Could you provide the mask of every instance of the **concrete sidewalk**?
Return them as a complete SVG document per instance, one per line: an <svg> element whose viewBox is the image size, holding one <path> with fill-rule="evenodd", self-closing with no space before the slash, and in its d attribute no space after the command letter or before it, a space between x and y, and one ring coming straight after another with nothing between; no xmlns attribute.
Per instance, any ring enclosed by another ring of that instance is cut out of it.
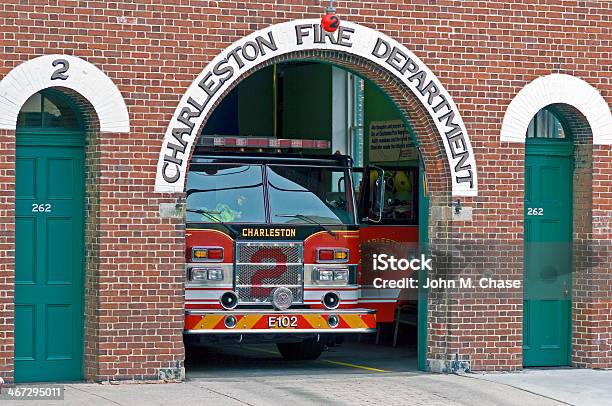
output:
<svg viewBox="0 0 612 406"><path fill-rule="evenodd" d="M523 371L514 373L499 373L475 374L469 375L478 379L504 384L573 405L591 405L595 406L612 405L612 370L573 369L567 368L565 369L527 369Z"/></svg>
<svg viewBox="0 0 612 406"><path fill-rule="evenodd" d="M195 405L221 405L278 406L335 405L399 405L422 406L464 405L493 406L504 405L513 406L612 405L612 371L580 370L530 370L518 373L498 374L437 375L413 372L389 373L347 373L347 369L338 366L337 371L314 376L309 374L242 376L224 376L201 378L192 378L183 383L158 384L136 383L104 384L82 383L65 384L65 398L61 401L0 401L2 405L27 405L42 404L51 406L82 405L92 406L103 405L166 405L170 404Z"/></svg>
<svg viewBox="0 0 612 406"><path fill-rule="evenodd" d="M194 405L228 405L277 406L338 405L399 405L422 406L468 405L491 406L503 405L514 406L556 406L562 403L502 384L454 375L439 375L415 373L393 373L347 374L339 367L339 373L316 377L306 375L247 377L241 378L191 379L183 383L169 384L94 384L82 383L66 385L64 400L39 402L25 401L2 401L2 406L43 404L47 406L85 405L89 406L106 405L166 405L171 404Z"/></svg>

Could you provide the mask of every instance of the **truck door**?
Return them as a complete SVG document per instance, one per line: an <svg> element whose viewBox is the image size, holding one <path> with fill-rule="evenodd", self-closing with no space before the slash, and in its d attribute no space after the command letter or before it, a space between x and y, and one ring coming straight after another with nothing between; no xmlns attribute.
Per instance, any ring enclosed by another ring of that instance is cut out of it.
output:
<svg viewBox="0 0 612 406"><path fill-rule="evenodd" d="M384 254L400 259L418 257L419 228L418 224L419 212L419 169L415 167L385 165L376 167L370 166L356 171L355 185L359 185L357 189L360 229L361 271L362 288L360 298L360 307L375 309L377 313L377 320L382 323L394 321L395 311L399 305L409 309L413 306L416 320L416 308L418 301L418 289L382 289L374 286L374 279L396 280L412 277L416 279L418 275L410 271L382 271L374 269L374 255ZM375 183L381 175L384 180L384 194L381 218L373 209Z"/></svg>

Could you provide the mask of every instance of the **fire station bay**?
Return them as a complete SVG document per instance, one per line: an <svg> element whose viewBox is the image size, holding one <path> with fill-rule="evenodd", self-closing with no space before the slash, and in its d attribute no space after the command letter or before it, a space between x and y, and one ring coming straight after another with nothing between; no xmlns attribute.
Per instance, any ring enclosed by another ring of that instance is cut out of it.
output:
<svg viewBox="0 0 612 406"><path fill-rule="evenodd" d="M194 364L208 362L203 348L233 349L247 345L263 345L280 366L312 362L335 348L356 349L374 359L378 351L397 351L410 369L434 372L513 371L534 367L612 368L612 151L610 2L544 1L393 1L335 2L335 15L318 0L219 2L119 1L113 2L4 2L0 7L0 375L5 382L158 380L181 381Z"/></svg>

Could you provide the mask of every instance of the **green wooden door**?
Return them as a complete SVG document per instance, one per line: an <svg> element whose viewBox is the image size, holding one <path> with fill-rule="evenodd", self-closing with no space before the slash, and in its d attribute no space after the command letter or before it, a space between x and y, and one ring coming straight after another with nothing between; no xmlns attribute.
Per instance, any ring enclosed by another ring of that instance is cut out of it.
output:
<svg viewBox="0 0 612 406"><path fill-rule="evenodd" d="M63 138L53 145L56 138L48 135L35 137L18 136L16 164L16 217L15 330L15 380L19 382L81 380L83 375L84 205L84 151L82 146L73 146ZM46 145L35 145L42 140Z"/></svg>
<svg viewBox="0 0 612 406"><path fill-rule="evenodd" d="M556 142L548 140L530 140L526 146L525 189L525 252L523 358L523 366L562 366L570 364L571 280L572 262L572 175L573 167L571 142Z"/></svg>

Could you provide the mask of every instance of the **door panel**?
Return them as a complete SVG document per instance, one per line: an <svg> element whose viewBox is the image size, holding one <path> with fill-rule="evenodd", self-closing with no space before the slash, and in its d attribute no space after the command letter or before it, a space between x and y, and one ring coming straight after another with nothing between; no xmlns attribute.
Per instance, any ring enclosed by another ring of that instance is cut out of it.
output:
<svg viewBox="0 0 612 406"><path fill-rule="evenodd" d="M73 306L69 304L51 304L46 306L46 330L45 334L46 342L46 360L71 360L74 358L73 347L73 336L64 326L70 326L73 322Z"/></svg>
<svg viewBox="0 0 612 406"><path fill-rule="evenodd" d="M34 338L36 335L36 305L15 305L15 359L17 364L17 360L35 360L35 342Z"/></svg>
<svg viewBox="0 0 612 406"><path fill-rule="evenodd" d="M64 158L60 159L56 158L48 158L48 172L47 183L48 197L52 199L72 199L74 192L75 181L74 176L75 175L74 170L73 160Z"/></svg>
<svg viewBox="0 0 612 406"><path fill-rule="evenodd" d="M74 247L80 245L74 239L73 227L73 222L71 218L49 218L47 222L47 245L48 249L47 258L47 283L52 284L71 284L76 271L74 268L74 263L66 260L66 258L74 258ZM56 238L59 236L63 238Z"/></svg>
<svg viewBox="0 0 612 406"><path fill-rule="evenodd" d="M569 365L570 339L572 248L572 174L571 143L567 148L566 153L560 154L558 148L554 154L549 154L540 146L535 153L530 153L528 144L527 149L525 178L525 251L523 361L524 366L558 366Z"/></svg>
<svg viewBox="0 0 612 406"><path fill-rule="evenodd" d="M84 215L84 155L82 147L17 145L16 201L16 233L15 350L15 378L17 382L79 380L83 379L83 313Z"/></svg>
<svg viewBox="0 0 612 406"><path fill-rule="evenodd" d="M21 249L16 250L16 263L20 265L16 267L15 278L15 284L36 284L36 256L31 254L36 251L36 241L33 239L24 239L23 243L25 246ZM30 217L16 217L16 235L21 236L36 236L37 223L36 218Z"/></svg>
<svg viewBox="0 0 612 406"><path fill-rule="evenodd" d="M19 157L16 162L16 171L20 174L20 178L16 185L16 198L28 199L35 199L37 191L36 182L37 179L36 174L36 170L37 158L25 158Z"/></svg>

